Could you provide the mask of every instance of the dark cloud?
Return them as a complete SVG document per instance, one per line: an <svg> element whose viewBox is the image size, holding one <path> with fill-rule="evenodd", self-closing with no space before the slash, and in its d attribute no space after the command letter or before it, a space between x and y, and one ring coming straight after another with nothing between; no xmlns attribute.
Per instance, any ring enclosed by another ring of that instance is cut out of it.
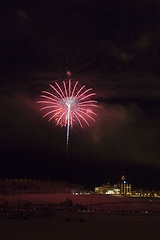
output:
<svg viewBox="0 0 160 240"><path fill-rule="evenodd" d="M160 167L159 158L159 146L158 148L159 128L158 124L159 118L158 110L150 115L148 116L147 104L143 106L135 100L127 100L126 95L126 91L120 96L122 103L118 100L114 102L115 95L113 94L113 99L107 104L107 95L105 98L106 104L102 99L99 103L99 106L97 122L89 128L81 129L75 126L71 132L70 148L71 146L71 154L78 156L81 155L82 160L87 156L91 159L98 159L106 164L107 162L120 161L116 159L122 159L127 163L140 163L149 164L153 166ZM19 145L24 149L28 148L32 153L44 151L50 153L45 156L50 158L50 154L55 151L57 155L61 151L65 156L65 138L66 132L65 128L56 127L54 123L48 123L46 119L42 119L42 115L39 111L39 105L35 103L39 98L41 84L43 90L43 83L47 86L50 81L39 81L37 78L29 84L22 81L22 84L19 83L19 88L10 95L1 96L1 103L3 102L1 119L2 135L4 142L4 146L7 140L7 146L17 149ZM135 89L135 96L139 90ZM118 92L118 88L115 83L116 88L116 92ZM122 100L122 95L124 100L124 103ZM153 107L150 105L149 109ZM81 147L83 151L80 150Z"/></svg>

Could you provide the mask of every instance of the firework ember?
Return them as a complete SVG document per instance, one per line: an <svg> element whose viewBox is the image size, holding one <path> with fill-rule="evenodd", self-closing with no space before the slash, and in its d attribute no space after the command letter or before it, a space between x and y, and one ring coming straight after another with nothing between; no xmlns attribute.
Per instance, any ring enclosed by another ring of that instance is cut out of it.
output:
<svg viewBox="0 0 160 240"><path fill-rule="evenodd" d="M77 122L80 126L82 128L86 125L90 126L89 125L90 120L95 122L95 116L97 116L95 112L94 113L94 109L98 107L97 105L97 101L95 100L90 99L97 94L93 92L92 88L86 89L85 85L81 87L78 86L78 81L73 84L72 83L71 79L67 79L69 80L63 81L63 83L61 87L56 81L54 86L50 84L51 90L52 91L42 91L42 95L41 96L42 100L37 102L44 105L43 106L40 110L45 112L44 113L43 117L48 117L49 121L53 120L55 121L57 125L66 126L67 130L67 144L68 146L69 134L69 129Z"/></svg>

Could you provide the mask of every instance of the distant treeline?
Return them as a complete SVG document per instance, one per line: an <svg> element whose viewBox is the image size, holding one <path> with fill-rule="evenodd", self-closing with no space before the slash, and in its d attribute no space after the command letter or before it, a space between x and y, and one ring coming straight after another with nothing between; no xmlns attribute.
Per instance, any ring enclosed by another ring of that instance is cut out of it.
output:
<svg viewBox="0 0 160 240"><path fill-rule="evenodd" d="M79 185L75 184L70 184L63 182L47 181L43 180L23 179L6 179L4 180L0 180L0 194L6 195L15 194L22 194L41 193L67 193L83 191L83 187Z"/></svg>

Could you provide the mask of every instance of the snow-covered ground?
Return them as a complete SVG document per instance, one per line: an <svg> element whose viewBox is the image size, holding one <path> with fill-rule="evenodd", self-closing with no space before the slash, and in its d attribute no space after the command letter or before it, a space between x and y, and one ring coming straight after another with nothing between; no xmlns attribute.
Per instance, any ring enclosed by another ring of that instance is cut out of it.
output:
<svg viewBox="0 0 160 240"><path fill-rule="evenodd" d="M19 204L23 205L23 203L30 202L33 204L39 204L37 203L46 204L59 204L64 202L67 200L71 200L73 204L74 205L78 204L83 205L88 207L88 209L103 211L113 210L122 211L124 210L129 211L147 211L160 212L160 199L158 198L146 198L134 197L122 196L118 196L91 194L87 194L77 195L68 193L58 193L56 194L34 194L14 195L8 196L0 195L0 204L7 202L9 207L15 206L16 208L17 204Z"/></svg>
<svg viewBox="0 0 160 240"><path fill-rule="evenodd" d="M5 240L54 240L52 239L61 240L61 239L68 240L107 240L105 239L114 240L120 239L135 240L160 240L160 215L144 214L122 214L123 211L140 211L146 213L146 210L156 211L160 212L160 199L152 198L139 198L120 196L97 195L95 194L84 195L64 194L39 194L4 196L0 195L0 204L4 203L8 200L8 206L13 207L26 202L30 202L34 205L39 204L59 204L66 201L66 199L70 199L73 203L73 205L79 204L84 205L93 210L98 210L96 211L85 212L63 211L55 211L50 218L37 215L33 218L21 219L13 218L14 219L2 218L0 220L0 239ZM107 210L112 210L112 214L108 214ZM120 215L114 213L114 211L120 211Z"/></svg>

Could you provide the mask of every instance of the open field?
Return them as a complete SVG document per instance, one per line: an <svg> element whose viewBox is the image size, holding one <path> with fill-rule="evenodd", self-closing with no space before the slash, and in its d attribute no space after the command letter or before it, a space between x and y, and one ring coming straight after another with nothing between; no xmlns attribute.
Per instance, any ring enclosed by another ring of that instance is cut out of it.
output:
<svg viewBox="0 0 160 240"><path fill-rule="evenodd" d="M2 195L0 197L0 235L2 240L45 240L60 239L73 240L104 240L108 239L113 240L121 239L134 240L159 240L160 232L160 199L156 198L142 198L138 197L116 196L89 194L80 195L61 193L55 194L30 194L6 196Z"/></svg>
<svg viewBox="0 0 160 240"><path fill-rule="evenodd" d="M38 210L44 210L52 212L59 211L74 211L97 212L110 212L118 214L122 213L135 214L139 213L142 214L151 214L160 215L160 198L150 198L146 197L144 198L140 197L122 196L99 195L97 194L81 194L77 195L68 193L58 193L56 194L31 194L15 195L11 195L7 196L1 195L0 198L1 213L7 211L7 210L12 211L12 210L21 209L26 212L31 209Z"/></svg>

